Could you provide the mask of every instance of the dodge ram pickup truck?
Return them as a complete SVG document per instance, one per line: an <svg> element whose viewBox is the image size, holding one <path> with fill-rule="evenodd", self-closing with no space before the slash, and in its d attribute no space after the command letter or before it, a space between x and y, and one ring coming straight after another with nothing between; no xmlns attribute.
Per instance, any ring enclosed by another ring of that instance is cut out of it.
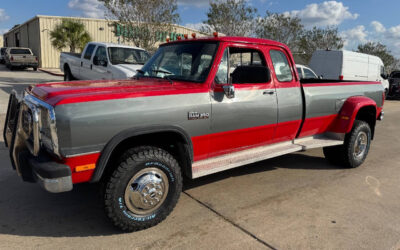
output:
<svg viewBox="0 0 400 250"><path fill-rule="evenodd" d="M255 38L223 37L216 36L211 38L185 39L163 44L132 80L81 81L40 84L27 88L21 96L13 92L10 96L4 131L4 141L9 148L12 165L25 182L38 182L45 190L55 193L73 190L73 184L85 182L99 182L107 216L117 227L127 231L141 230L158 224L173 210L181 193L183 176L196 178L282 155L314 148L323 148L326 159L341 167L354 168L362 164L366 158L373 138L376 121L383 118L384 91L380 82L366 82L312 79L300 81L290 50L286 45L273 41Z"/></svg>
<svg viewBox="0 0 400 250"><path fill-rule="evenodd" d="M64 73L64 81L70 81L78 79L83 80L128 79L137 74L136 70L141 68L149 58L149 54L143 49L137 47L108 43L91 42L86 45L82 54L76 53L69 53L63 52L60 56L60 68Z"/></svg>

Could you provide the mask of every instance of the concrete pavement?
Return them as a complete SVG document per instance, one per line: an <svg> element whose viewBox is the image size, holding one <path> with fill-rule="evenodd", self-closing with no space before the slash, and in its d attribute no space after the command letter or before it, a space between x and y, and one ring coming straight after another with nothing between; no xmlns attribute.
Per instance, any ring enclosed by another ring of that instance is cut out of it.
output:
<svg viewBox="0 0 400 250"><path fill-rule="evenodd" d="M96 185L84 184L75 186L73 192L58 194L45 193L38 185L23 182L11 168L7 151L1 138L0 151L0 225L0 248L39 248L48 249L61 248L108 249L112 248L157 249L332 249L400 249L400 113L400 101L390 101L385 104L386 119L378 124L376 134L366 162L358 169L342 169L325 162L321 149L284 156L194 180L185 180L184 190L176 208L166 220L157 226L143 231L132 233L122 233L111 226L103 212ZM0 66L0 120L2 128L8 93L15 87L20 89L32 83L62 79L39 72L11 72Z"/></svg>

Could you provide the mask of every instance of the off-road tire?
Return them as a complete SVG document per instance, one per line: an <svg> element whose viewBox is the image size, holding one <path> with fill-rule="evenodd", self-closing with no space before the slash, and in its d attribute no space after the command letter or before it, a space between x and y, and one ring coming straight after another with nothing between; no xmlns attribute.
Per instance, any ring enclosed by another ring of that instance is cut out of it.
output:
<svg viewBox="0 0 400 250"><path fill-rule="evenodd" d="M361 165L365 160L368 154L371 142L371 129L368 123L364 121L356 120L351 131L345 137L344 144L340 146L328 147L323 148L323 152L327 160L334 164L349 168L355 168ZM359 137L360 133L365 133L367 137L366 147L362 154L358 157L354 156L355 151L355 147L356 141Z"/></svg>
<svg viewBox="0 0 400 250"><path fill-rule="evenodd" d="M116 227L129 232L141 230L157 225L167 217L174 208L179 198L182 188L182 177L180 168L175 158L166 151L160 148L148 146L143 146L127 150L116 163L118 165L108 178L104 178L105 184L103 197L105 209L107 215ZM133 177L138 173L149 168L155 168L162 171L167 178L169 187L165 199L158 208L149 214L139 215L132 212L128 207L125 200L125 190Z"/></svg>

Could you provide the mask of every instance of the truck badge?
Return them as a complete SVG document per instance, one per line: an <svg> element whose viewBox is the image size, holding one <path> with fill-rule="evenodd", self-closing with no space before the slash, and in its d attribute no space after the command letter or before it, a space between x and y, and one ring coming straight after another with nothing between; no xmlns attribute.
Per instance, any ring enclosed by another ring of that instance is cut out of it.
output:
<svg viewBox="0 0 400 250"><path fill-rule="evenodd" d="M188 112L188 120L192 120L205 119L209 119L209 113L205 113L193 112Z"/></svg>

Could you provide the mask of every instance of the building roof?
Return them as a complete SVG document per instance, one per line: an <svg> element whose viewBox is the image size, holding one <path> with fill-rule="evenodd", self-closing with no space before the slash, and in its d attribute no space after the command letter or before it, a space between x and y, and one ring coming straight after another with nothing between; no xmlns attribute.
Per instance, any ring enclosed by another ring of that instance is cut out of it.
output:
<svg viewBox="0 0 400 250"><path fill-rule="evenodd" d="M57 16L53 16L41 15L37 15L33 17L25 22L14 27L5 33L3 34L5 35L26 24L38 18L48 18L67 19L72 19L85 21L91 21L114 22L118 22L118 20L106 19L87 18L85 17L77 17ZM172 26L179 28L183 28L191 31L197 33L206 34L204 33L199 31L192 28L191 28L176 24L172 24Z"/></svg>

